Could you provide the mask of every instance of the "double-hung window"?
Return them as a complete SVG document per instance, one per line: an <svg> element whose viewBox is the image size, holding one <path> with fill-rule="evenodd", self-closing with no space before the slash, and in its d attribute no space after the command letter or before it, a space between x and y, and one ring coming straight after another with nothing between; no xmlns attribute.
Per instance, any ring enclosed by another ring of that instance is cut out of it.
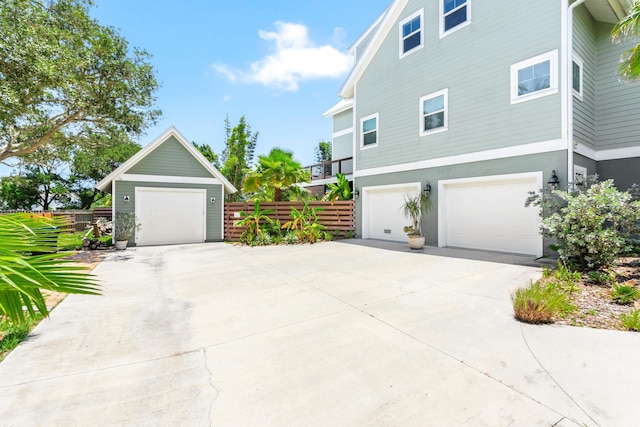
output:
<svg viewBox="0 0 640 427"><path fill-rule="evenodd" d="M423 28L423 9L422 9L401 22L399 27L400 35L399 33L400 45L399 47L400 57L405 56L417 50L423 46L424 35Z"/></svg>
<svg viewBox="0 0 640 427"><path fill-rule="evenodd" d="M422 136L434 133L445 131L448 129L448 89L443 90L426 95L420 98L420 135Z"/></svg>
<svg viewBox="0 0 640 427"><path fill-rule="evenodd" d="M511 102L512 104L553 94L558 92L558 73L557 69L558 57L558 50L549 52L512 65L511 68Z"/></svg>
<svg viewBox="0 0 640 427"><path fill-rule="evenodd" d="M440 35L441 37L449 33L462 27L470 22L470 0L440 0Z"/></svg>
<svg viewBox="0 0 640 427"><path fill-rule="evenodd" d="M379 145L378 144L378 113L365 117L361 118L361 148L367 148Z"/></svg>

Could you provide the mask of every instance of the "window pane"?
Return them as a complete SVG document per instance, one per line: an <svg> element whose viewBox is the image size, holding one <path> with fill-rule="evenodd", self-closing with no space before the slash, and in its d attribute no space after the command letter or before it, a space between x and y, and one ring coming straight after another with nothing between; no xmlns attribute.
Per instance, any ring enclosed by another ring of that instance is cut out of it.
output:
<svg viewBox="0 0 640 427"><path fill-rule="evenodd" d="M440 112L438 113L432 114L424 117L424 131L430 130L444 126L444 112Z"/></svg>
<svg viewBox="0 0 640 427"><path fill-rule="evenodd" d="M543 62L518 70L518 96L545 89L550 88L550 61L548 60Z"/></svg>
<svg viewBox="0 0 640 427"><path fill-rule="evenodd" d="M449 12L457 7L466 3L466 0L444 0L444 12L445 14Z"/></svg>
<svg viewBox="0 0 640 427"><path fill-rule="evenodd" d="M440 95L440 96L423 101L423 114L427 114L444 109L444 95Z"/></svg>
<svg viewBox="0 0 640 427"><path fill-rule="evenodd" d="M377 125L376 120L376 118L372 118L363 122L363 132L368 132L376 129Z"/></svg>
<svg viewBox="0 0 640 427"><path fill-rule="evenodd" d="M580 92L581 88L580 73L580 66L575 62L573 62L573 89L577 91L578 92Z"/></svg>
<svg viewBox="0 0 640 427"><path fill-rule="evenodd" d="M377 143L377 133L378 132L374 131L373 132L365 133L363 136L363 143L364 145L368 145Z"/></svg>
<svg viewBox="0 0 640 427"><path fill-rule="evenodd" d="M417 17L411 21L403 25L403 37L406 37L416 31L420 30L420 18L419 16Z"/></svg>
<svg viewBox="0 0 640 427"><path fill-rule="evenodd" d="M403 53L415 48L419 46L420 44L420 32L417 32L417 33L405 39L403 43Z"/></svg>
<svg viewBox="0 0 640 427"><path fill-rule="evenodd" d="M445 31L455 27L460 24L464 23L467 19L467 7L465 6L446 16L445 17Z"/></svg>
<svg viewBox="0 0 640 427"><path fill-rule="evenodd" d="M525 68L518 70L518 81L521 82L527 81L533 79L534 76L533 71L533 66L530 66Z"/></svg>
<svg viewBox="0 0 640 427"><path fill-rule="evenodd" d="M536 78L550 75L550 61L546 61L533 65L534 75Z"/></svg>

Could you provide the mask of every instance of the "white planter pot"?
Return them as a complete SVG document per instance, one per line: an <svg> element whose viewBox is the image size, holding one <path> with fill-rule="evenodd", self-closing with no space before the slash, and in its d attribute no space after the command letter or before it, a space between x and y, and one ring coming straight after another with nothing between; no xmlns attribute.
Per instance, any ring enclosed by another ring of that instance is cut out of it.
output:
<svg viewBox="0 0 640 427"><path fill-rule="evenodd" d="M425 241L425 237L423 236L413 235L409 235L408 237L408 241L410 248L415 250L422 249L423 249Z"/></svg>
<svg viewBox="0 0 640 427"><path fill-rule="evenodd" d="M129 241L125 240L123 241L117 241L115 242L115 246L116 250L125 250Z"/></svg>

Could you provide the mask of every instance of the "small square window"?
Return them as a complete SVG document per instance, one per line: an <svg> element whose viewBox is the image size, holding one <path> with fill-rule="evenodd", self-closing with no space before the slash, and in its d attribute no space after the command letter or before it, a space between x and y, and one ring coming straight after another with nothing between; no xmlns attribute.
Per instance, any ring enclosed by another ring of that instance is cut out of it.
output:
<svg viewBox="0 0 640 427"><path fill-rule="evenodd" d="M361 121L361 146L362 148L374 146L378 145L378 114L376 114L362 118Z"/></svg>
<svg viewBox="0 0 640 427"><path fill-rule="evenodd" d="M422 136L438 132L445 131L448 129L448 114L447 109L448 99L448 90L444 88L444 90L427 95L420 98L420 135Z"/></svg>
<svg viewBox="0 0 640 427"><path fill-rule="evenodd" d="M574 53L572 65L572 86L574 95L581 100L583 99L583 60Z"/></svg>
<svg viewBox="0 0 640 427"><path fill-rule="evenodd" d="M557 93L558 89L557 62L558 52L556 50L513 65L511 67L511 104L552 94Z"/></svg>
<svg viewBox="0 0 640 427"><path fill-rule="evenodd" d="M400 58L422 47L423 45L423 33L422 29L423 17L423 11L422 9L404 20L400 24Z"/></svg>
<svg viewBox="0 0 640 427"><path fill-rule="evenodd" d="M451 31L458 28L463 24L468 23L470 19L470 11L469 7L470 0L440 0L440 14L441 18L440 27L440 35L442 36Z"/></svg>

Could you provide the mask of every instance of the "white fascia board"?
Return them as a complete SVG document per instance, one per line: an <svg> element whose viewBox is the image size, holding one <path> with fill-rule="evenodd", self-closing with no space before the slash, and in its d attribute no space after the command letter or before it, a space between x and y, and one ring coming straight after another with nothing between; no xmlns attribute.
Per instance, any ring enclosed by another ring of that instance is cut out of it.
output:
<svg viewBox="0 0 640 427"><path fill-rule="evenodd" d="M362 56L362 59L358 60L339 92L339 96L346 98L353 98L354 94L355 85L362 75L370 63L373 57L378 51L384 40L395 25L396 21L407 4L409 0L395 0L390 6L387 13L385 13L381 23Z"/></svg>
<svg viewBox="0 0 640 427"><path fill-rule="evenodd" d="M566 146L563 139L553 140L502 148L458 155L450 156L427 160L406 163L374 168L359 170L354 173L355 177L362 177L424 169L449 166L453 165L515 157L526 155L544 153L556 151L566 150Z"/></svg>
<svg viewBox="0 0 640 427"><path fill-rule="evenodd" d="M583 144L578 144L575 150L575 152L584 156L592 160L598 161L615 160L632 158L636 157L640 157L640 146L618 148L602 150L596 150Z"/></svg>
<svg viewBox="0 0 640 427"><path fill-rule="evenodd" d="M340 101L321 115L323 118L327 118L343 112L353 108L353 99L343 99Z"/></svg>

